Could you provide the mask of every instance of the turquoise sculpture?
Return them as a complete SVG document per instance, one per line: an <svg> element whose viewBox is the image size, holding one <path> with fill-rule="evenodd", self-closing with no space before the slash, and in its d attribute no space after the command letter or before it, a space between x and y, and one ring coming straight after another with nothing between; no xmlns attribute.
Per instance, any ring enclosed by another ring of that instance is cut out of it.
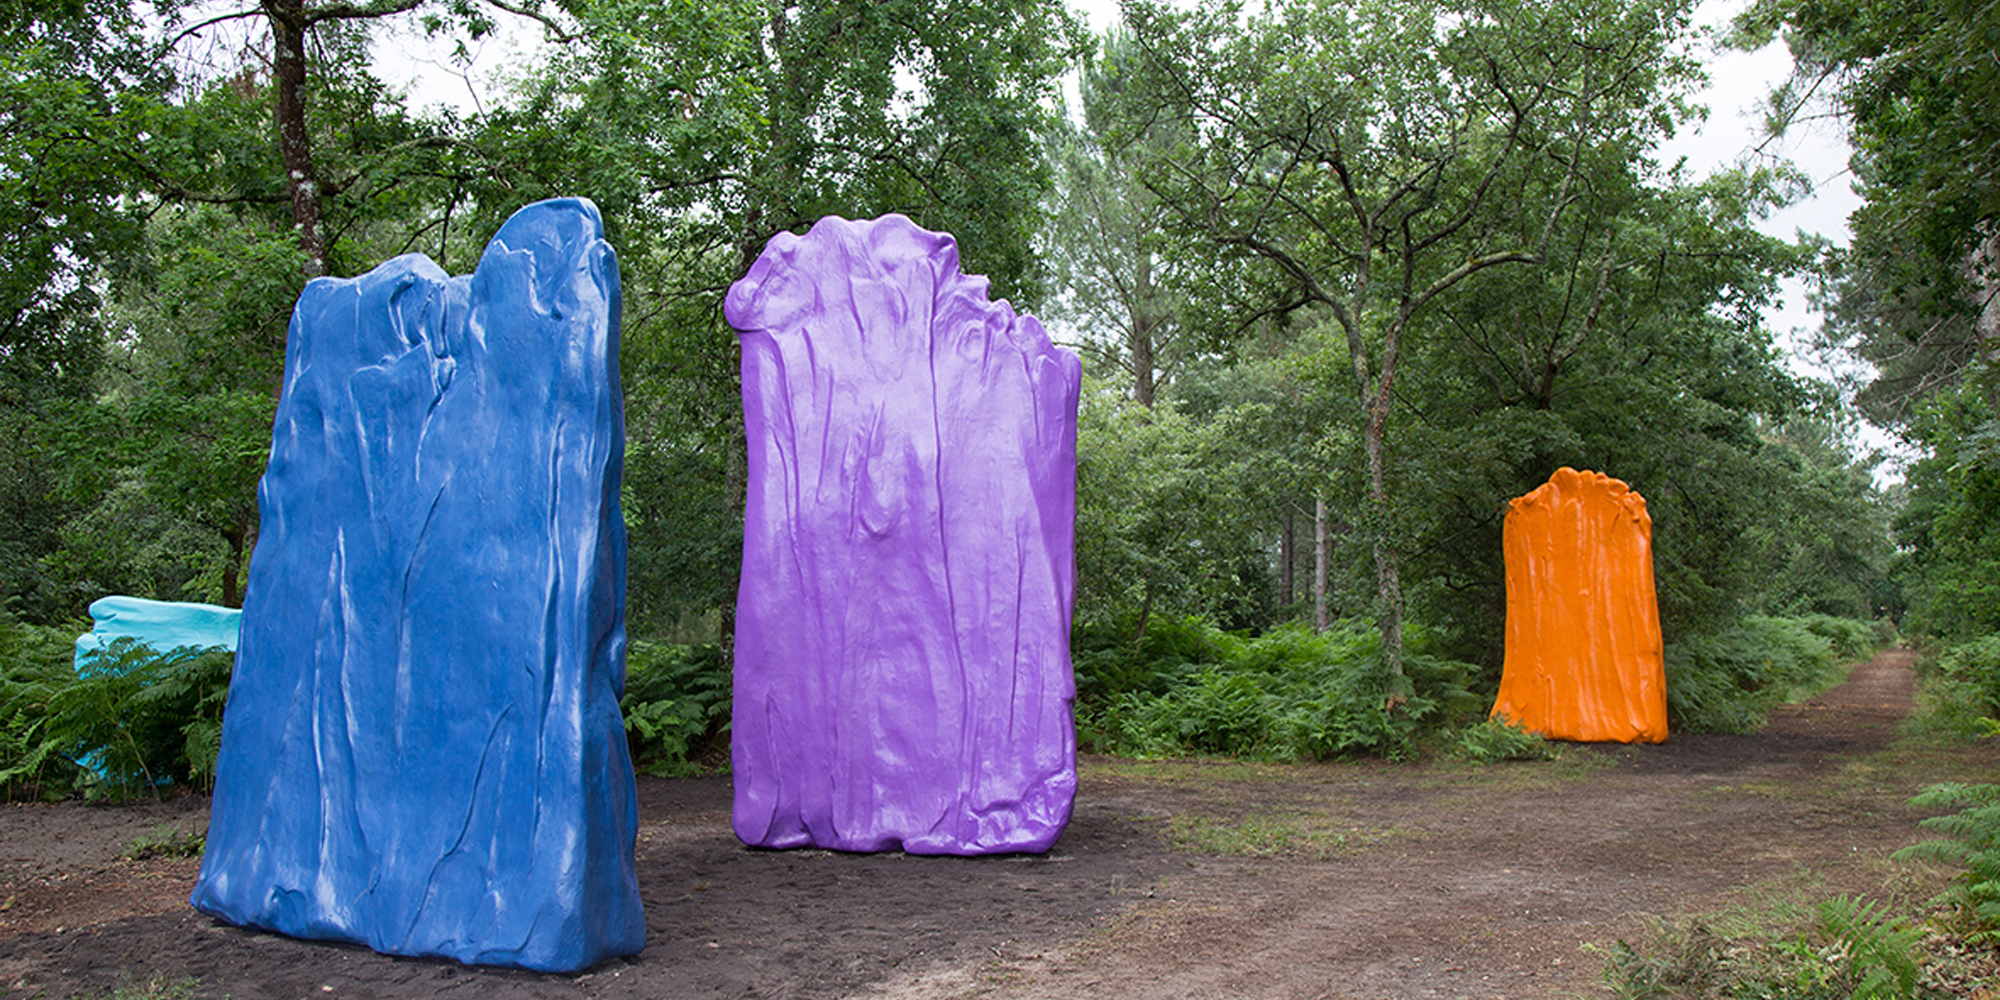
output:
<svg viewBox="0 0 2000 1000"><path fill-rule="evenodd" d="M76 639L75 666L80 675L95 670L94 661L118 639L131 638L156 651L168 652L182 647L236 649L241 612L237 610L203 603L160 601L117 595L101 598L89 606L94 628Z"/></svg>
<svg viewBox="0 0 2000 1000"><path fill-rule="evenodd" d="M207 847L192 905L222 920L299 937L357 942L382 952L568 972L641 949L645 929L633 865L636 789L617 703L623 686L625 542L619 504L624 430L617 368L620 303L617 264L594 205L573 199L530 204L504 223L471 276L451 277L422 255L401 256L356 279L317 279L304 289L293 317L269 464L259 490L261 527L249 570L237 664L227 707Z"/></svg>

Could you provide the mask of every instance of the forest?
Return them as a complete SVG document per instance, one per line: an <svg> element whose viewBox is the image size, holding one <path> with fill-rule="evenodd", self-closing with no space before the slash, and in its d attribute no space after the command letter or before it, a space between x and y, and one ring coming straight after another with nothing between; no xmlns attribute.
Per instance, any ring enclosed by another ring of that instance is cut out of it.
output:
<svg viewBox="0 0 2000 1000"><path fill-rule="evenodd" d="M1565 465L1621 478L1649 504L1675 731L1737 731L1846 661L1899 638L1931 651L1940 700L1969 736L2000 713L2000 384L1994 366L1999 134L1994 8L1947 0L1758 0L1729 22L1725 45L1789 44L1796 70L1769 101L1772 129L1830 114L1849 132L1858 209L1849 246L1763 235L1756 223L1800 193L1801 170L1768 160L1701 175L1660 150L1702 120L1703 45L1691 0L1128 2L1101 36L1054 0L817 2L645 0L265 0L247 8L103 0L27 0L0 7L0 782L14 795L130 790L166 775L199 785L211 767L226 656L148 659L120 689L154 720L90 772L73 751L135 708L59 713L50 706L126 704L69 671L68 643L104 594L240 605L292 305L305 282L419 251L462 274L509 213L539 198L580 195L599 205L622 268L630 653L627 722L643 766L665 774L723 766L745 468L735 340L719 303L773 233L896 211L959 240L965 267L1082 354L1074 653L1081 746L1121 754L1394 758L1518 737L1480 721L1498 683L1504 603L1500 532L1507 505ZM465 51L501 30L534 32L539 47L472 111L417 105L372 68L393 38L423 35ZM1817 342L1869 373L1839 384L1800 374L1764 317L1785 277L1805 278L1823 320ZM1860 443L1864 423L1896 437L1912 456L1896 481Z"/></svg>
<svg viewBox="0 0 2000 1000"><path fill-rule="evenodd" d="M304 285L418 251L465 274L504 218L537 199L582 195L598 205L621 266L629 652L623 710L635 760L655 776L724 770L746 469L737 344L720 303L773 234L894 211L957 238L965 267L1081 355L1074 660L1079 748L1120 757L1229 757L1268 761L1530 758L1552 752L1535 736L1485 717L1500 679L1505 601L1501 532L1508 505L1567 465L1623 479L1648 505L1674 733L1744 732L1888 644L1919 650L1926 720L1956 740L2000 733L2000 77L2000 7L1963 0L1752 0L1709 37L1691 0L1126 0L1101 34L1059 0L349 0L11 0L0 4L0 799L125 799L211 785L231 658L215 651L114 648L114 668L79 676L70 659L91 601L112 594L241 606L292 307ZM1850 242L1767 236L1758 223L1802 195L1807 171L1767 156L1702 171L1663 152L1710 113L1697 102L1712 51L1788 47L1795 69L1765 102L1771 133L1833 120L1852 146ZM2000 785L1929 792L1947 836L1927 849L1960 864L1964 939L1991 944L2000 924ZM506 32L536 40L484 97L463 108L418 101L380 67L403 38L468 56ZM1793 343L1766 318L1787 279L1806 284L1821 326ZM1838 359L1852 379L1803 375L1801 351ZM1898 442L1893 467L1863 432Z"/></svg>

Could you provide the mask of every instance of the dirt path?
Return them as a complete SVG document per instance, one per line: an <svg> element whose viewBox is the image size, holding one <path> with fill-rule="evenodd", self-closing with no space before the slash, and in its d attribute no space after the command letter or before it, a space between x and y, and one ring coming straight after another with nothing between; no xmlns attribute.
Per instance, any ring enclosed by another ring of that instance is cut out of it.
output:
<svg viewBox="0 0 2000 1000"><path fill-rule="evenodd" d="M117 860L133 837L206 820L200 800L118 810L74 805L0 807L0 996L98 996L124 981L195 978L199 997L868 997L873 998L1548 997L1597 996L1601 959L1587 949L1642 932L1649 917L1709 911L1790 894L1878 893L1899 871L1887 855L1921 836L1905 800L1928 781L1992 775L1995 749L1891 749L1898 722L1911 710L1910 654L1891 651L1856 669L1848 683L1805 705L1782 709L1758 735L1677 737L1658 747L1571 748L1560 762L1479 767L1453 764L1272 767L1209 762L1086 761L1076 819L1050 856L958 859L747 851L729 835L727 779L642 780L639 867L651 938L644 952L577 977L541 976L379 956L359 948L312 944L222 926L185 909L193 862Z"/></svg>

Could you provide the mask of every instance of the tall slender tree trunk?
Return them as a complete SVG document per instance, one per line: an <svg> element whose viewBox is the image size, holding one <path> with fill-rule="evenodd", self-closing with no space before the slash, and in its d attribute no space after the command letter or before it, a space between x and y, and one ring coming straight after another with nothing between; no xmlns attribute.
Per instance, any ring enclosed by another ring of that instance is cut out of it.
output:
<svg viewBox="0 0 2000 1000"><path fill-rule="evenodd" d="M1287 502L1285 507L1283 523L1279 534L1279 566L1281 597L1281 605L1288 608L1294 603L1295 597L1294 577L1295 517L1291 504Z"/></svg>
<svg viewBox="0 0 2000 1000"><path fill-rule="evenodd" d="M1314 537L1314 578L1313 582L1314 626L1316 632L1324 632L1330 625L1328 598L1328 517L1326 501L1322 495L1315 497Z"/></svg>
<svg viewBox="0 0 2000 1000"><path fill-rule="evenodd" d="M1153 297L1150 254L1142 250L1138 255L1135 269L1130 341L1128 346L1131 354L1134 379L1134 400L1142 406L1152 408L1156 391L1155 374L1157 361L1154 340L1156 321L1151 305Z"/></svg>
<svg viewBox="0 0 2000 1000"><path fill-rule="evenodd" d="M327 252L322 239L319 183L305 111L305 97L307 73L305 41L309 24L302 0L263 0L261 5L274 37L274 80L276 88L276 122L281 158L286 172L295 232L304 261L303 270L307 280L329 274Z"/></svg>
<svg viewBox="0 0 2000 1000"><path fill-rule="evenodd" d="M1373 552L1377 575L1377 612L1381 635L1383 666L1386 673L1394 679L1403 676L1402 614L1403 608L1398 555L1393 544L1390 506L1386 489L1385 460L1385 433L1391 399L1386 389L1368 406L1363 431L1363 441L1369 476L1369 502L1371 510ZM1400 704L1400 696L1392 696L1392 704Z"/></svg>

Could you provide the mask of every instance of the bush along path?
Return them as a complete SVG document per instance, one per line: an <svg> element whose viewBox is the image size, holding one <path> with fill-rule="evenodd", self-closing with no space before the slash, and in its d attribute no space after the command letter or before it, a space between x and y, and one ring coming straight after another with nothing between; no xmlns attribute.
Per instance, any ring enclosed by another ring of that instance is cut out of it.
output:
<svg viewBox="0 0 2000 1000"><path fill-rule="evenodd" d="M0 808L0 994L98 997L135 984L162 996L797 997L1177 998L1182 997L1609 997L1604 971L1615 966L1628 996L1642 979L1672 996L1673 963L1649 950L1672 927L1761 928L1787 941L1791 920L1836 899L1835 919L1919 911L1956 871L1892 855L1932 836L1910 798L1934 782L1992 780L2000 748L1898 736L1912 703L1911 655L1894 650L1856 668L1847 683L1805 704L1780 708L1756 734L1679 736L1653 747L1564 747L1555 760L1479 766L1465 763L1268 765L1215 761L1086 760L1076 820L1049 856L960 859L749 851L728 833L728 778L642 779L639 868L650 939L641 955L567 978L492 971L280 939L216 925L173 902L190 873L184 859L123 860L110 844L139 835L122 810L73 804ZM1960 969L1924 973L1973 995L1981 970L1975 954Z"/></svg>

